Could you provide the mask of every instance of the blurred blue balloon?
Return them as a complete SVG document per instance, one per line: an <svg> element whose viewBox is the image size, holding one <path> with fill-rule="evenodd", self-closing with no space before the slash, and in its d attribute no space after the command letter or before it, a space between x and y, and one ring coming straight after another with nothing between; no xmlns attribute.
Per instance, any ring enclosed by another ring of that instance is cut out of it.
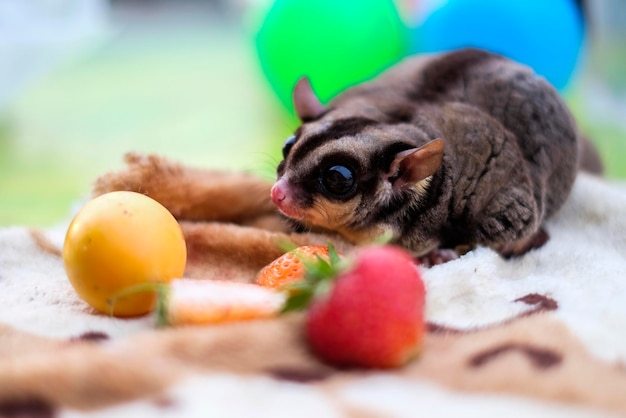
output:
<svg viewBox="0 0 626 418"><path fill-rule="evenodd" d="M436 52L465 47L474 47L486 49L503 55L530 66L539 74L543 76L558 89L562 90L567 86L578 63L585 37L584 15L574 0L420 0L420 7L413 32L413 40L412 53Z"/></svg>

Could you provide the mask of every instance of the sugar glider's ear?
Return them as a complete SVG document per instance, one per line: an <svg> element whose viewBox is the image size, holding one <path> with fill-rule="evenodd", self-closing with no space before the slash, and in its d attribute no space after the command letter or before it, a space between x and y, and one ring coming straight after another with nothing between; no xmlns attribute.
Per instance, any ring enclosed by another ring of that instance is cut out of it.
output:
<svg viewBox="0 0 626 418"><path fill-rule="evenodd" d="M437 171L441 164L444 150L444 141L439 138L431 141L421 147L399 152L395 157L386 176L389 181L391 181L394 188L402 188L409 187L431 176Z"/></svg>
<svg viewBox="0 0 626 418"><path fill-rule="evenodd" d="M301 121L305 122L311 120L317 119L325 110L324 106L315 94L307 77L304 77L299 79L294 88L293 93L293 102L296 113Z"/></svg>

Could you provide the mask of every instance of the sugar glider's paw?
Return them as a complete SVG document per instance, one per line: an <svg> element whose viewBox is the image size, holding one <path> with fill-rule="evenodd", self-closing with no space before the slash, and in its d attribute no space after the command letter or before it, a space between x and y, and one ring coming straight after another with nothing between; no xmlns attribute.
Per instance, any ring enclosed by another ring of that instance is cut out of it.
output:
<svg viewBox="0 0 626 418"><path fill-rule="evenodd" d="M456 250L443 248L437 248L424 255L417 258L421 266L426 267L430 267L448 262L459 258L459 255Z"/></svg>
<svg viewBox="0 0 626 418"><path fill-rule="evenodd" d="M503 258L511 258L521 256L531 250L542 247L549 239L549 234L541 227L538 231L529 237L525 238L509 243L499 245L495 248Z"/></svg>

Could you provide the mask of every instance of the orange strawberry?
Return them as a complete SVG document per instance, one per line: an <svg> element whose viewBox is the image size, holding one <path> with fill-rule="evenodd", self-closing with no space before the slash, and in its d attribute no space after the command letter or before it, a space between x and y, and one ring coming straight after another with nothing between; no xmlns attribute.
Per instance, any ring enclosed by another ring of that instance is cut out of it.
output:
<svg viewBox="0 0 626 418"><path fill-rule="evenodd" d="M285 300L285 294L250 283L241 283L225 281L188 279L183 278L172 281L168 286L163 289L159 298L160 305L157 309L157 315L160 323L174 326L183 325L200 325L221 323L233 321L266 318L274 316L278 314Z"/></svg>
<svg viewBox="0 0 626 418"><path fill-rule="evenodd" d="M276 289L303 279L305 274L305 264L302 260L307 260L315 261L318 256L324 259L328 259L329 250L326 246L307 245L296 248L284 254L263 268L256 277L255 283L262 286Z"/></svg>

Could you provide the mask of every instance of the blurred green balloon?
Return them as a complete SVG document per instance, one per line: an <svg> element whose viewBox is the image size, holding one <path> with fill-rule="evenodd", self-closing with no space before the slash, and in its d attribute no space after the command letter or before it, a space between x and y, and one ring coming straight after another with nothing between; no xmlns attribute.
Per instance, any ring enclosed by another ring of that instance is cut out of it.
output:
<svg viewBox="0 0 626 418"><path fill-rule="evenodd" d="M326 103L345 88L372 78L404 57L407 53L409 42L409 31L401 19L393 0L275 0L265 15L255 38L257 52L263 72L282 104L293 114L291 96L292 90L299 77L308 76L315 91L322 102Z"/></svg>

